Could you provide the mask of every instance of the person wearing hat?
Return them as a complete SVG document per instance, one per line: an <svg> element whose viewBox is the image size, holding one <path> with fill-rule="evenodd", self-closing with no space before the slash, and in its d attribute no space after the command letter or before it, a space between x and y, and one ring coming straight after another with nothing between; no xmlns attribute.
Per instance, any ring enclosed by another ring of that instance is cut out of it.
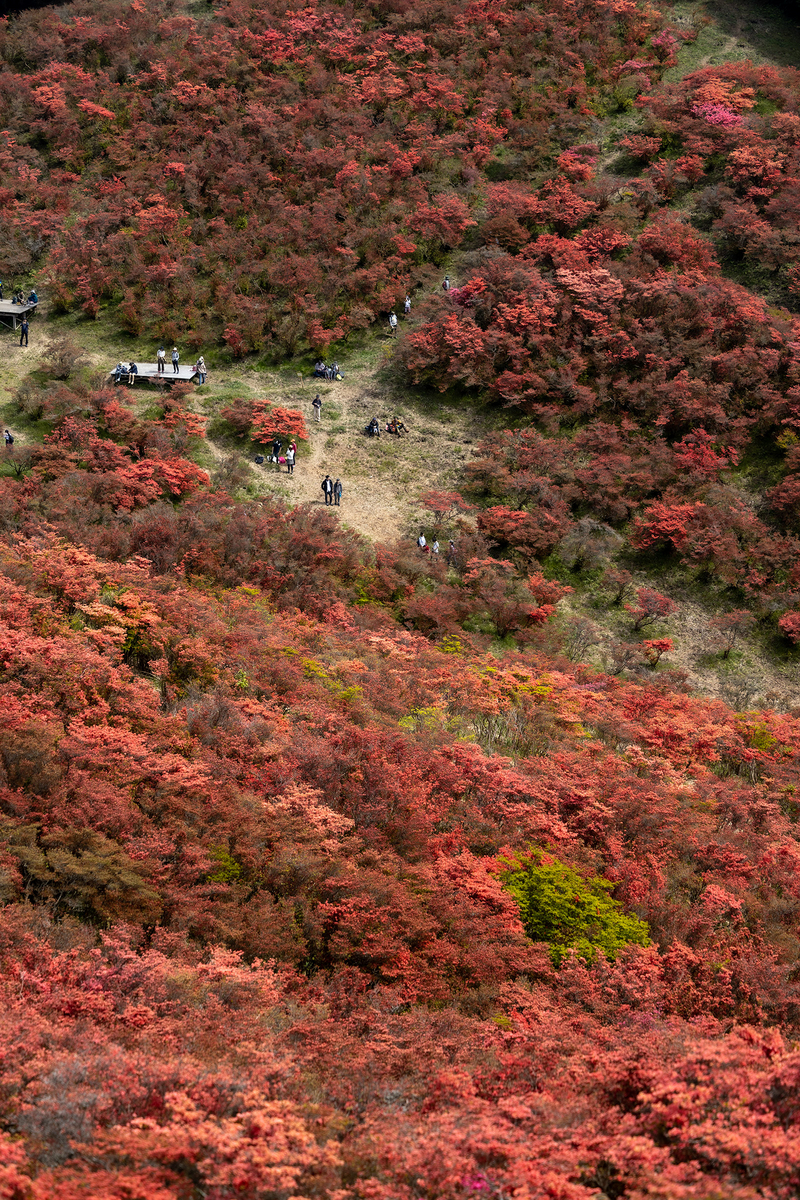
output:
<svg viewBox="0 0 800 1200"><path fill-rule="evenodd" d="M171 355L171 359L174 373L179 373L179 352L177 347L173 347Z"/></svg>

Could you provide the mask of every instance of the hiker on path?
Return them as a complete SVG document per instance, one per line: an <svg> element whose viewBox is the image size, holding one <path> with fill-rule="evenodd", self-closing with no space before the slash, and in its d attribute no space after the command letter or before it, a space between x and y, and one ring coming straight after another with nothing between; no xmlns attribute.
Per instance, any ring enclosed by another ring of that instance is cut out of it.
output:
<svg viewBox="0 0 800 1200"><path fill-rule="evenodd" d="M282 443L280 439L276 437L273 441L272 446L272 458L275 464L278 464L282 448Z"/></svg>
<svg viewBox="0 0 800 1200"><path fill-rule="evenodd" d="M446 275L442 283L442 287L445 292L446 293L450 291L451 285L449 275Z"/></svg>
<svg viewBox="0 0 800 1200"><path fill-rule="evenodd" d="M296 445L292 442L287 448L285 458L286 456L287 473L291 475L293 474L296 454Z"/></svg>
<svg viewBox="0 0 800 1200"><path fill-rule="evenodd" d="M321 416L322 401L320 396L318 393L312 402L312 407L314 410L314 417L316 422L320 422Z"/></svg>
<svg viewBox="0 0 800 1200"><path fill-rule="evenodd" d="M173 347L171 355L171 359L174 373L177 374L179 373L179 352L177 347Z"/></svg>
<svg viewBox="0 0 800 1200"><path fill-rule="evenodd" d="M24 315L20 327L20 346L28 346L28 339L29 325L27 315Z"/></svg>
<svg viewBox="0 0 800 1200"><path fill-rule="evenodd" d="M390 334L396 336L397 333L398 319L394 311L391 311L389 315L389 330Z"/></svg>
<svg viewBox="0 0 800 1200"><path fill-rule="evenodd" d="M405 318L409 315L411 310L411 301L410 297L407 293L404 300L403 310Z"/></svg>
<svg viewBox="0 0 800 1200"><path fill-rule="evenodd" d="M335 505L339 507L343 489L341 481L337 478L334 483L333 488L333 493Z"/></svg>
<svg viewBox="0 0 800 1200"><path fill-rule="evenodd" d="M325 502L326 506L330 506L332 502L333 484L329 476L327 473L322 482L321 487L325 495Z"/></svg>
<svg viewBox="0 0 800 1200"><path fill-rule="evenodd" d="M10 449L14 443L14 437L7 428L4 431L4 440L6 449Z"/></svg>
<svg viewBox="0 0 800 1200"><path fill-rule="evenodd" d="M199 385L205 384L207 372L204 358L201 354L197 361L194 368L199 377Z"/></svg>
<svg viewBox="0 0 800 1200"><path fill-rule="evenodd" d="M166 356L166 352L163 346L158 349L156 358L157 360L157 374L163 374L165 370Z"/></svg>
<svg viewBox="0 0 800 1200"><path fill-rule="evenodd" d="M427 542L423 532L421 530L418 538L417 543L418 547L424 552L427 551Z"/></svg>
<svg viewBox="0 0 800 1200"><path fill-rule="evenodd" d="M434 555L439 555L440 549L438 539L435 539L432 545L432 551Z"/></svg>

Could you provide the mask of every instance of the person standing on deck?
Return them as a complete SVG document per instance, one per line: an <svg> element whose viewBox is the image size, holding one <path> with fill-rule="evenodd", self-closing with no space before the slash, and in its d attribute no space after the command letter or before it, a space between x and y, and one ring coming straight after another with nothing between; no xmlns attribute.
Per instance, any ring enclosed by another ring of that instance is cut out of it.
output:
<svg viewBox="0 0 800 1200"><path fill-rule="evenodd" d="M171 359L174 373L177 374L179 373L179 352L177 347L173 347L171 355Z"/></svg>
<svg viewBox="0 0 800 1200"><path fill-rule="evenodd" d="M162 374L165 372L166 352L162 345L157 352L157 373Z"/></svg>

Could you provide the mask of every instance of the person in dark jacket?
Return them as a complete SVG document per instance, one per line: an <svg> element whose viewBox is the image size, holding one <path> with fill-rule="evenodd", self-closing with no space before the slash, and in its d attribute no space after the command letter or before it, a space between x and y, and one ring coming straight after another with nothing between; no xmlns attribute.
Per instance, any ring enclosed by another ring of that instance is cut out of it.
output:
<svg viewBox="0 0 800 1200"><path fill-rule="evenodd" d="M321 487L324 493L326 506L330 506L332 502L333 488L333 484L329 476L327 473L322 482Z"/></svg>
<svg viewBox="0 0 800 1200"><path fill-rule="evenodd" d="M333 490L334 502L336 506L339 506L343 490L341 481L337 478L334 483Z"/></svg>

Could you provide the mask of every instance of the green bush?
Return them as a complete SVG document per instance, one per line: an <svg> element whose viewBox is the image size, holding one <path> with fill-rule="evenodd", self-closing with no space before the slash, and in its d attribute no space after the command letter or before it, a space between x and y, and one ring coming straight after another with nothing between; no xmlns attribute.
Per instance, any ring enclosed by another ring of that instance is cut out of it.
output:
<svg viewBox="0 0 800 1200"><path fill-rule="evenodd" d="M585 878L572 868L536 850L527 855L507 863L501 878L505 887L517 901L525 931L532 941L548 943L552 963L558 967L568 950L574 950L581 958L593 963L599 950L612 961L624 946L631 943L645 945L649 943L649 931L646 922L624 912L619 904L608 895L614 885L601 877Z"/></svg>

